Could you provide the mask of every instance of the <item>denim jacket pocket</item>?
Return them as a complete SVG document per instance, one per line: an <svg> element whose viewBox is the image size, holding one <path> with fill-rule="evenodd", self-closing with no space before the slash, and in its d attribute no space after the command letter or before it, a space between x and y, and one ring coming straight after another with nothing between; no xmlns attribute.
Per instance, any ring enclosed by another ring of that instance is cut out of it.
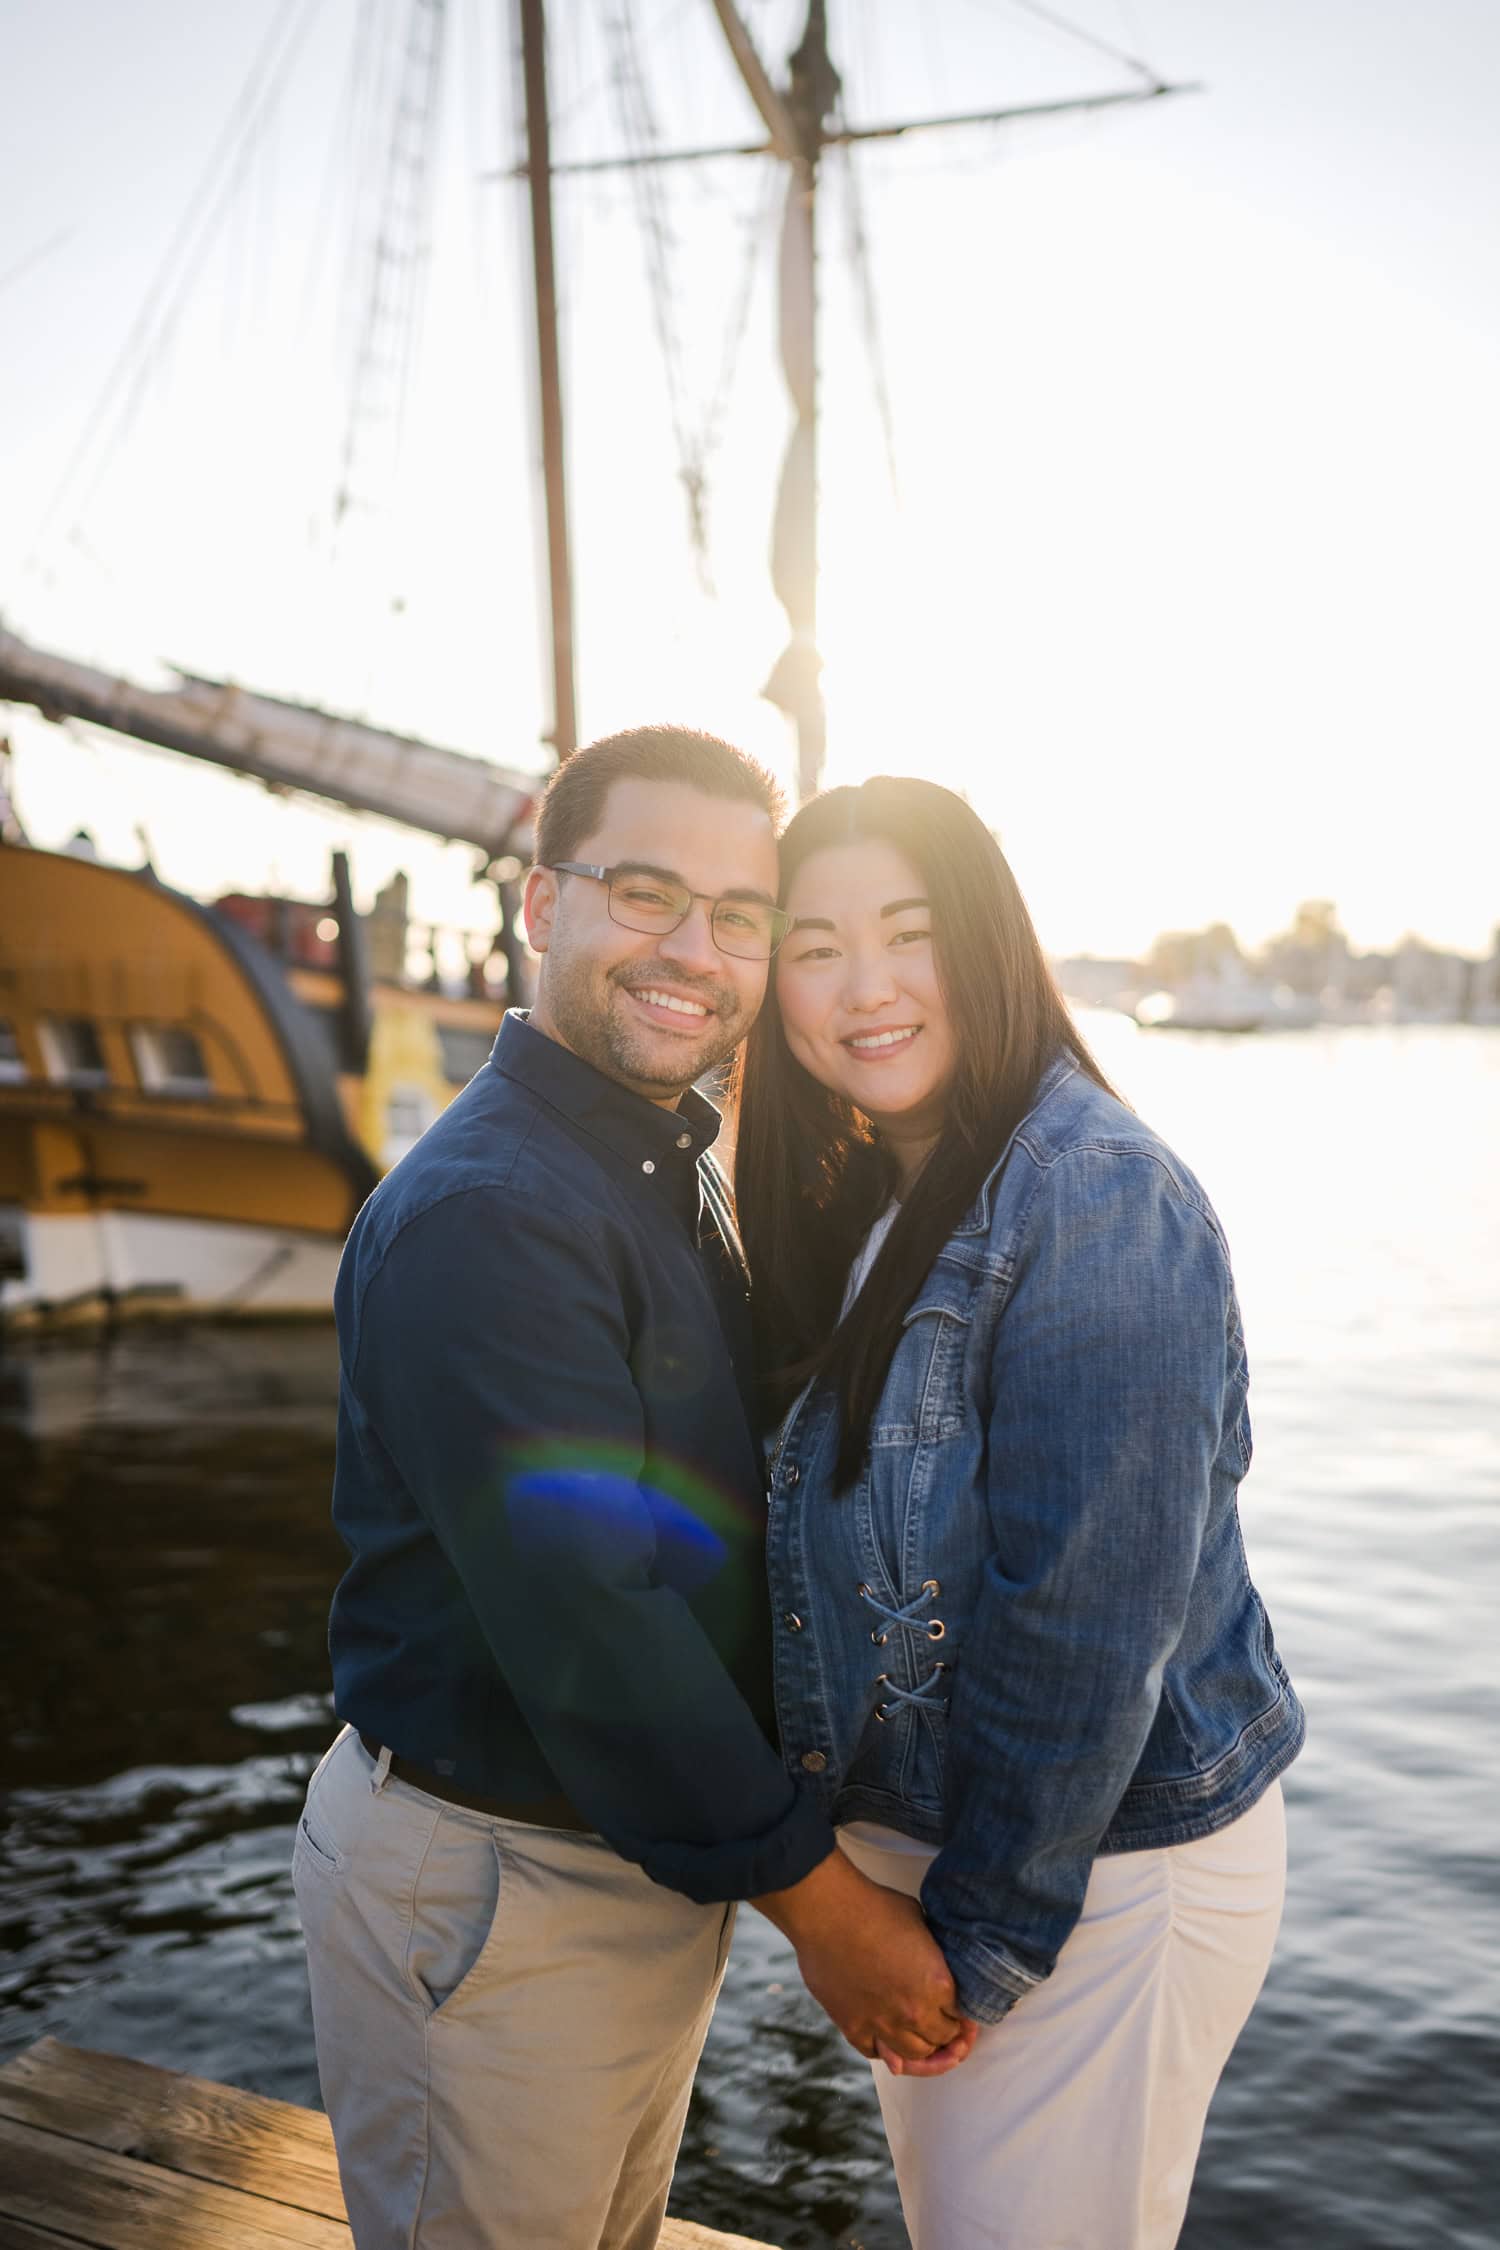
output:
<svg viewBox="0 0 1500 2250"><path fill-rule="evenodd" d="M972 1283L968 1277L938 1265L927 1278L920 1293L907 1312L870 1436L872 1448L937 1442L957 1434L965 1424L964 1367L972 1309Z"/></svg>

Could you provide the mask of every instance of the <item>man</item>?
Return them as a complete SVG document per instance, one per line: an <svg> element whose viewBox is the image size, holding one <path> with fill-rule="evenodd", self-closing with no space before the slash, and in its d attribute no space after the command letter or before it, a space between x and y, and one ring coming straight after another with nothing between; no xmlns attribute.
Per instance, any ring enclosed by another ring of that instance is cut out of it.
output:
<svg viewBox="0 0 1500 2250"><path fill-rule="evenodd" d="M858 2048L924 2058L960 2033L951 1978L913 1903L862 1879L771 1744L770 1633L762 1568L763 1476L740 1387L749 1383L745 1280L722 1176L708 1154L719 1120L693 1083L737 1046L757 1012L778 934L774 783L748 759L714 738L650 728L592 744L563 765L543 800L524 914L541 966L535 1009L506 1018L490 1061L370 1199L352 1231L336 1290L342 1374L334 1517L353 1557L335 1598L330 1634L340 1735L311 1783L293 1864L310 1965L319 2066L358 2250L654 2250L695 2067L723 1969L736 1899L751 1897L791 1936L808 1983Z"/></svg>

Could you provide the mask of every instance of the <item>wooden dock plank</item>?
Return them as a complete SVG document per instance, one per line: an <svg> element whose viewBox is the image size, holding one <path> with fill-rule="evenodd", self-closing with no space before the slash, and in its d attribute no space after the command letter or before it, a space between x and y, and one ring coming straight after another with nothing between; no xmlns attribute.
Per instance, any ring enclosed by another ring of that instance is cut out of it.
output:
<svg viewBox="0 0 1500 2250"><path fill-rule="evenodd" d="M0 2068L0 2250L267 2250L352 2250L329 2123L322 2113L133 2060L80 2049L48 2037ZM670 2217L664 2223L657 2250L773 2250L770 2245Z"/></svg>
<svg viewBox="0 0 1500 2250"><path fill-rule="evenodd" d="M66 2136L0 2118L0 2207L10 2216L107 2250L239 2250L352 2250L348 2225L259 2196L179 2174L155 2163L120 2156Z"/></svg>
<svg viewBox="0 0 1500 2250"><path fill-rule="evenodd" d="M731 2235L700 2226L693 2222L668 2217L664 2222L656 2250L775 2250L775 2246L738 2235Z"/></svg>
<svg viewBox="0 0 1500 2250"><path fill-rule="evenodd" d="M298 2106L125 2058L79 2049L49 2037L0 2068L0 2116L65 2134L96 2147L343 2221L346 2215L327 2117Z"/></svg>
<svg viewBox="0 0 1500 2250"><path fill-rule="evenodd" d="M77 2250L77 2237L70 2238L46 2229L31 2226L20 2220L10 2218L0 2211L0 2250Z"/></svg>

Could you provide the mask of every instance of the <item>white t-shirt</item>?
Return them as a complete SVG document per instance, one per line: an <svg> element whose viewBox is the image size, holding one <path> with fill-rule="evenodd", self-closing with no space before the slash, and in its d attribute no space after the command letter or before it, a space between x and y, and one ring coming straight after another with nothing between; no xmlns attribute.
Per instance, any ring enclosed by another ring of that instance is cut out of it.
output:
<svg viewBox="0 0 1500 2250"><path fill-rule="evenodd" d="M899 1210L899 1200L893 1199L875 1220L858 1249L852 1262L840 1309L840 1320L849 1311L870 1273ZM765 1449L768 1460L773 1460L779 1452L790 1422L806 1401L812 1386L810 1382L793 1402L780 1424L767 1435Z"/></svg>
<svg viewBox="0 0 1500 2250"><path fill-rule="evenodd" d="M874 1222L859 1248L852 1263L841 1306L840 1318L847 1314L867 1279L893 1224L900 1207L898 1200L892 1199Z"/></svg>

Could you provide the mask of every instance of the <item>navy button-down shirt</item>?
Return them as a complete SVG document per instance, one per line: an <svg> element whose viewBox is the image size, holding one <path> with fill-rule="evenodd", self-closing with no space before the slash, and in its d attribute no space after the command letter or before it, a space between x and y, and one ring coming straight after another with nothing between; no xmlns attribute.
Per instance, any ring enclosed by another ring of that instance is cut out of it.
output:
<svg viewBox="0 0 1500 2250"><path fill-rule="evenodd" d="M353 1558L335 1596L329 1636L338 1716L471 1793L539 1807L559 1793L620 1852L661 1882L703 1901L752 1896L799 1881L833 1845L827 1816L786 1772L773 1746L763 1475L740 1385L750 1375L746 1280L723 1178L709 1153L719 1114L692 1090L670 1111L635 1096L512 1013L487 1064L366 1202L350 1235L335 1291L342 1381L333 1518Z"/></svg>

